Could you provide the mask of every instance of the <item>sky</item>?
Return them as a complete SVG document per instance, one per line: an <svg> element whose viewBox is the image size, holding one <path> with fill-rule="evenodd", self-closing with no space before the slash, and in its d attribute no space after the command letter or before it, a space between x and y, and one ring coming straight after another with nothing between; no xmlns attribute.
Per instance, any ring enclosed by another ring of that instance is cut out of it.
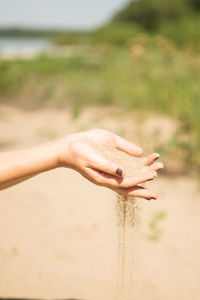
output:
<svg viewBox="0 0 200 300"><path fill-rule="evenodd" d="M107 22L112 16L116 12L124 6L130 0L0 0L0 27L25 27L38 28L77 29L87 30L95 28Z"/></svg>

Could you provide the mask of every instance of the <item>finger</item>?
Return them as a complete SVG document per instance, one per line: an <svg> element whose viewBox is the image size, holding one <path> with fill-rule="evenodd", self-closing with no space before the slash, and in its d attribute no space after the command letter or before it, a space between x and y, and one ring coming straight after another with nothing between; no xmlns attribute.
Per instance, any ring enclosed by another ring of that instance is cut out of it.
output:
<svg viewBox="0 0 200 300"><path fill-rule="evenodd" d="M98 170L106 174L112 175L120 178L125 176L125 172L124 168L117 164L113 162L108 160L97 154L93 154L90 160L89 166L90 168Z"/></svg>
<svg viewBox="0 0 200 300"><path fill-rule="evenodd" d="M145 166L149 166L156 160L160 157L160 154L158 153L152 153L154 154L150 154L147 158L146 156L142 161Z"/></svg>
<svg viewBox="0 0 200 300"><path fill-rule="evenodd" d="M131 176L123 178L121 182L119 182L119 187L124 188L129 188L146 182L149 181L153 180L157 175L158 174L154 171L151 170L147 172L148 173L137 175L139 176Z"/></svg>
<svg viewBox="0 0 200 300"><path fill-rule="evenodd" d="M124 188L129 188L143 183L147 181L153 180L156 176L158 174L154 171L149 171L148 174L135 177L134 176L130 177L123 178L122 176L121 178L114 176L110 175L95 169L86 168L86 172L91 178L91 179L95 180L96 183L103 186L111 188L115 187Z"/></svg>
<svg viewBox="0 0 200 300"><path fill-rule="evenodd" d="M118 193L122 195L132 197L136 197L143 198L148 200L155 199L153 200L157 199L157 194L149 189L145 189L145 188L138 186L134 186L136 187L128 188L130 189L114 188L113 190Z"/></svg>
<svg viewBox="0 0 200 300"><path fill-rule="evenodd" d="M140 156L144 153L143 152L142 148L122 138L116 135L115 138L116 136L117 149L122 151L130 155L136 156Z"/></svg>
<svg viewBox="0 0 200 300"><path fill-rule="evenodd" d="M161 162L158 162L154 163L149 167L151 170L158 171L164 168L164 164Z"/></svg>

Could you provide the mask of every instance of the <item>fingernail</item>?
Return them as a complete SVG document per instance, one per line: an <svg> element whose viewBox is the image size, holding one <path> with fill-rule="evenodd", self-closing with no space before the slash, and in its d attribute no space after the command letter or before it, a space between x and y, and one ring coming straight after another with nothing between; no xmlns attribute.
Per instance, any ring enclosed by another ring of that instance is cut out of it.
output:
<svg viewBox="0 0 200 300"><path fill-rule="evenodd" d="M154 200L158 200L156 198L152 197L148 198L144 198L149 201Z"/></svg>
<svg viewBox="0 0 200 300"><path fill-rule="evenodd" d="M151 178L146 181L151 181L155 178Z"/></svg>
<svg viewBox="0 0 200 300"><path fill-rule="evenodd" d="M117 168L116 173L117 175L121 177L123 173L123 171L119 168Z"/></svg>

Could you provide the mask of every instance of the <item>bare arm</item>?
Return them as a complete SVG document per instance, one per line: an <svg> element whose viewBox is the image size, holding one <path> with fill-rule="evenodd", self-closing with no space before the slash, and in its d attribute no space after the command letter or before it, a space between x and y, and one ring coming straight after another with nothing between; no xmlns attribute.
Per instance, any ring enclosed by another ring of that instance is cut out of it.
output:
<svg viewBox="0 0 200 300"><path fill-rule="evenodd" d="M56 148L56 144L52 143L48 143L50 144L45 144L34 147L29 149L0 153L0 190L4 189L19 183L34 176L38 174L55 168L58 166L57 161L56 152L57 154Z"/></svg>
<svg viewBox="0 0 200 300"><path fill-rule="evenodd" d="M107 187L121 194L150 199L154 199L158 196L152 191L138 186L147 181L155 178L157 174L156 172L164 166L160 163L153 162L160 156L156 153L151 155L143 160L144 167L148 170L148 174L129 177L125 177L125 170L121 166L102 157L97 150L100 147L111 147L125 152L134 156L141 156L143 152L141 148L133 144L110 132L97 129L74 134L59 140L41 145L28 149L10 152L0 153L0 190L10 187L36 175L43 172L60 167L64 167L73 169L77 171L86 178L92 182L98 185Z"/></svg>

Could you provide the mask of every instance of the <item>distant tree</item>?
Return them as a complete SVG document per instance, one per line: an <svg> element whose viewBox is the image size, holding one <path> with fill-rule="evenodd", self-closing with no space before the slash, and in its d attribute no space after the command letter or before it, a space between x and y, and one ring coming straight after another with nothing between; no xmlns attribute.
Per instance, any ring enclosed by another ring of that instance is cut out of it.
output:
<svg viewBox="0 0 200 300"><path fill-rule="evenodd" d="M189 9L187 2L191 0L136 0L138 1L131 1L125 9L120 12L114 17L113 21L116 22L131 23L135 23L149 30L153 30L158 28L161 24L165 22L169 22L180 19L187 14ZM200 0L192 0L191 1L199 3Z"/></svg>
<svg viewBox="0 0 200 300"><path fill-rule="evenodd" d="M189 5L192 5L193 8L197 10L200 10L200 0L187 0Z"/></svg>

